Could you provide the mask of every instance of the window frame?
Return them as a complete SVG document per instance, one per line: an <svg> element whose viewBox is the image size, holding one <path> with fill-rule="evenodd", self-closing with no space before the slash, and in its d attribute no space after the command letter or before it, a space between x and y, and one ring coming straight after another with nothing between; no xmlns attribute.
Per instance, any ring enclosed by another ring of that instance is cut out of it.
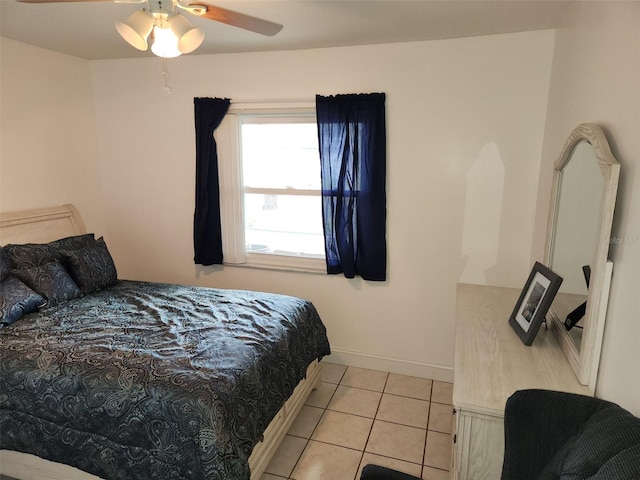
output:
<svg viewBox="0 0 640 480"><path fill-rule="evenodd" d="M313 116L315 122L315 102L285 103L233 103L222 122L215 133L218 148L220 189L221 221L224 265L317 273L326 273L326 260L324 256L318 257L249 252L245 250L244 195L247 191L243 185L241 148L241 137L242 117L246 116L271 118L280 117ZM262 189L248 188L259 193ZM320 175L320 165L317 173Z"/></svg>

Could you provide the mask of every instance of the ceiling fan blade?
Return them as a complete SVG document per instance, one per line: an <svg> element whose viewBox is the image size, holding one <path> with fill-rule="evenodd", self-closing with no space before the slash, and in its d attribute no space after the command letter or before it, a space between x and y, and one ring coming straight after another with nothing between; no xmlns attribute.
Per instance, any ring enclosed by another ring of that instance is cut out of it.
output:
<svg viewBox="0 0 640 480"><path fill-rule="evenodd" d="M190 2L186 4L186 9L193 9L192 13L208 19L216 21L247 30L267 36L273 36L282 30L283 26L279 24L212 5L199 2ZM198 7L206 7L206 11L200 13Z"/></svg>
<svg viewBox="0 0 640 480"><path fill-rule="evenodd" d="M104 1L113 1L111 0L17 0L18 2L23 3L59 3L76 2L78 3L83 2Z"/></svg>
<svg viewBox="0 0 640 480"><path fill-rule="evenodd" d="M74 3L97 2L101 2L124 3L143 3L147 0L17 0L17 2L24 3L44 4L49 3Z"/></svg>

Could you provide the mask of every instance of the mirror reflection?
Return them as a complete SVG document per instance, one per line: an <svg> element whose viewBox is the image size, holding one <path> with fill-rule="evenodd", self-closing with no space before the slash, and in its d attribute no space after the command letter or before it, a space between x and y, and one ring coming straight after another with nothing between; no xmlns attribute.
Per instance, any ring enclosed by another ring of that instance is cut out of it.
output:
<svg viewBox="0 0 640 480"><path fill-rule="evenodd" d="M580 349L590 274L599 239L600 210L604 185L604 179L593 148L589 142L583 140L577 143L560 175L556 216L555 220L553 245L550 254L550 268L564 279L552 307L561 322L565 323L577 348Z"/></svg>

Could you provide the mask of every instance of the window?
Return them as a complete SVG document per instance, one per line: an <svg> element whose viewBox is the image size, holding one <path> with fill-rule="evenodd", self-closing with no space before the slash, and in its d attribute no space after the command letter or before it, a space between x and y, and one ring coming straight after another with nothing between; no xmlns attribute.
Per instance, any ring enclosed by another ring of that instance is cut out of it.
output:
<svg viewBox="0 0 640 480"><path fill-rule="evenodd" d="M324 237L322 219L320 168L315 110L312 106L303 108L246 108L233 105L216 133L220 158L220 176L224 263L298 270L326 271L324 256Z"/></svg>

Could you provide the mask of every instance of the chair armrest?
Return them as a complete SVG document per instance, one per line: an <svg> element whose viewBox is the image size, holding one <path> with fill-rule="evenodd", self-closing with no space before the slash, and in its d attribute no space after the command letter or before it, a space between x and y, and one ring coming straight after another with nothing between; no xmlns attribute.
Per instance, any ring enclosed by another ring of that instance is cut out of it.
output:
<svg viewBox="0 0 640 480"><path fill-rule="evenodd" d="M580 430L585 421L597 411L610 403L593 397L546 390L523 390L514 393L506 402L504 423L505 433L505 453L501 480L536 480L545 467L563 445Z"/></svg>
<svg viewBox="0 0 640 480"><path fill-rule="evenodd" d="M421 480L420 478L404 473L384 467L372 464L368 464L363 468L360 480Z"/></svg>

